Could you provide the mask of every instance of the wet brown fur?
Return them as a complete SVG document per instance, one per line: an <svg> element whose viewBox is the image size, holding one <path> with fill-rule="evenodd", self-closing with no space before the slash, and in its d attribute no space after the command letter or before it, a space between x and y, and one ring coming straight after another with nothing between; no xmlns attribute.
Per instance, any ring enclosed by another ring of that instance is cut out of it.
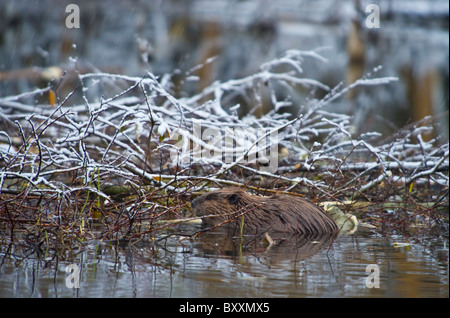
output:
<svg viewBox="0 0 450 318"><path fill-rule="evenodd" d="M253 195L239 188L228 188L204 194L193 200L192 205L196 215L202 217L203 222L209 226L217 225L223 222L240 226L241 219L244 214L244 229L246 233L281 232L296 234L328 234L337 232L338 228L333 219L319 207L304 199L290 195L277 194L268 197Z"/></svg>

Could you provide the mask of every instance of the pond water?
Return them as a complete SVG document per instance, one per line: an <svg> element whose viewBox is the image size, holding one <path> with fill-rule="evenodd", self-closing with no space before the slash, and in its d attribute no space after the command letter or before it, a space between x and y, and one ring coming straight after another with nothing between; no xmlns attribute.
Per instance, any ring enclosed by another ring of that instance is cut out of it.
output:
<svg viewBox="0 0 450 318"><path fill-rule="evenodd" d="M268 248L267 243L249 243L242 247L240 237L228 237L223 233L208 233L193 239L180 240L179 235L154 243L117 244L94 242L74 256L71 261L79 271L79 288L68 288L77 282L74 278L76 271L66 271L70 262L60 255L49 252L39 258L28 249L3 245L0 252L0 297L160 297L165 298L178 297L182 298L213 297L235 298L250 297L272 298L285 297L449 297L448 238L426 238L412 240L402 236L383 237L379 234L359 230L352 235L341 235L330 244L319 240L290 240Z"/></svg>

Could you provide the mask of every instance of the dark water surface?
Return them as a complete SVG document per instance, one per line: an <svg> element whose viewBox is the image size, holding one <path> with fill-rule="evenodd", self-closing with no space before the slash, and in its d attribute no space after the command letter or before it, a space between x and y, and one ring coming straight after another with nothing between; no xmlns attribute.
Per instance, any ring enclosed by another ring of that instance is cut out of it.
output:
<svg viewBox="0 0 450 318"><path fill-rule="evenodd" d="M280 245L267 248L267 244L256 243L241 247L239 238L227 238L221 233L204 235L194 240L185 240L175 237L165 240L163 244L138 243L119 246L102 242L94 242L74 256L71 261L79 268L79 288L67 288L76 281L65 271L70 262L60 259L68 259L49 252L37 258L37 254L15 246L1 246L0 263L0 297L200 297L407 297L449 297L448 239L432 238L410 239L400 236L383 237L379 234L358 231L354 235L339 236L328 249L328 242L312 241L287 241ZM372 263L374 270L366 269ZM380 279L377 287L376 274Z"/></svg>

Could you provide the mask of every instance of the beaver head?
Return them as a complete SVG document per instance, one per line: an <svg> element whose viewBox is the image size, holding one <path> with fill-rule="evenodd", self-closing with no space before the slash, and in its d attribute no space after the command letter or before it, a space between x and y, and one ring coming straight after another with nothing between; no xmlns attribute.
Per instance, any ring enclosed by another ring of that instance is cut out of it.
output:
<svg viewBox="0 0 450 318"><path fill-rule="evenodd" d="M259 196L250 194L239 188L228 188L204 194L192 201L194 212L197 216L201 217L203 222L208 226L214 226L222 223L229 224L240 227L243 221L243 228L246 233L277 232L286 232L296 234L321 234L337 232L338 228L336 224L330 216L319 207L308 201L295 196L278 194L268 197Z"/></svg>

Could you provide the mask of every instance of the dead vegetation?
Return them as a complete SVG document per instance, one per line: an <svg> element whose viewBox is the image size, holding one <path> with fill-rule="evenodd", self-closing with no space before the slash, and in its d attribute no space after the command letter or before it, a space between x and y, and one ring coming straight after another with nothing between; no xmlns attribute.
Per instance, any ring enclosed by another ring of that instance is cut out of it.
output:
<svg viewBox="0 0 450 318"><path fill-rule="evenodd" d="M331 107L355 87L377 87L394 82L395 78L373 78L369 75L348 86L341 85L332 89L317 81L303 77L302 64L310 59L323 60L316 52L290 51L278 59L262 65L259 72L244 78L214 83L196 94L175 93L170 76L157 78L151 73L142 78L102 73L78 74L78 84L65 96L57 96L51 86L14 96L0 98L0 230L2 242L22 242L41 252L47 248L59 246L70 249L91 240L154 240L175 225L163 221L191 216L190 200L204 190L227 186L246 186L249 190L265 194L276 191L305 195L315 202L330 201L343 203L342 207L381 230L421 230L430 232L437 228L440 235L448 235L448 189L449 143L434 134L434 118L426 118L402 128L387 138L378 132L354 133L351 115L334 113ZM259 116L249 114L238 116L239 104L234 103L238 97L252 100L256 110L264 103L261 91L268 92L273 111ZM292 100L279 94L280 86L297 94L308 93L297 114L284 113L282 109L293 104ZM198 80L193 74L186 74L185 82Z"/></svg>

